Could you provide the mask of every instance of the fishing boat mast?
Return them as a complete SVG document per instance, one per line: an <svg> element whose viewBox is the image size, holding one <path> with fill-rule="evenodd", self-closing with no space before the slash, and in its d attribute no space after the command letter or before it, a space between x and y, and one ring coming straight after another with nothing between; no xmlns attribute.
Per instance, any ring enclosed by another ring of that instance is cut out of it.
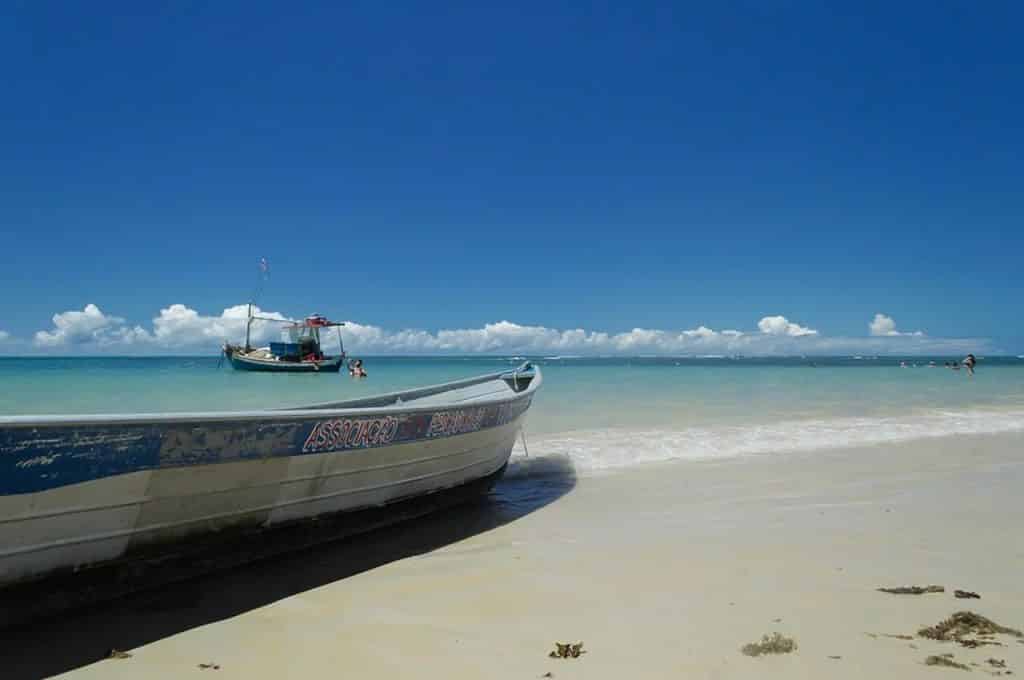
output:
<svg viewBox="0 0 1024 680"><path fill-rule="evenodd" d="M246 329L245 352L251 352L250 339L250 335L251 325L253 321L252 302L248 303L248 316Z"/></svg>

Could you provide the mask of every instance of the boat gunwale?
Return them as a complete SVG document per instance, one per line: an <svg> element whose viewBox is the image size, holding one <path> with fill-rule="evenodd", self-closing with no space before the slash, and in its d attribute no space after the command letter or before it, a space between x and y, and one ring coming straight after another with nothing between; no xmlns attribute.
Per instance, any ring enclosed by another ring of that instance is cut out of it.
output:
<svg viewBox="0 0 1024 680"><path fill-rule="evenodd" d="M306 406L242 411L215 411L206 413L188 412L110 414L72 414L0 416L0 428L15 428L84 425L96 426L125 424L130 425L195 423L209 422L306 420L343 417L365 417L375 415L424 413L453 408L463 408L515 401L534 393L541 386L542 376L540 368L530 362L526 362L517 368L428 386L386 393L341 402L326 402ZM484 395L461 402L448 404L415 405L416 400L475 385L530 376L530 384L521 391L499 396ZM393 403L377 406L345 406L345 404L379 401L393 399ZM409 395L409 401L397 401Z"/></svg>

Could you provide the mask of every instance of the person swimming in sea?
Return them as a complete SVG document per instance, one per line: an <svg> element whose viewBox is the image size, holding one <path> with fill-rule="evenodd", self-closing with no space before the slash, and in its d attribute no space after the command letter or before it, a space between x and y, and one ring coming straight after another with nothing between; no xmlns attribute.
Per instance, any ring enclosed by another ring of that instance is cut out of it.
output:
<svg viewBox="0 0 1024 680"><path fill-rule="evenodd" d="M974 376L974 367L976 364L976 360L973 354L969 354L964 358L962 363L967 370L969 376Z"/></svg>
<svg viewBox="0 0 1024 680"><path fill-rule="evenodd" d="M363 367L362 359L357 359L349 364L350 375L354 377L367 377L367 373Z"/></svg>

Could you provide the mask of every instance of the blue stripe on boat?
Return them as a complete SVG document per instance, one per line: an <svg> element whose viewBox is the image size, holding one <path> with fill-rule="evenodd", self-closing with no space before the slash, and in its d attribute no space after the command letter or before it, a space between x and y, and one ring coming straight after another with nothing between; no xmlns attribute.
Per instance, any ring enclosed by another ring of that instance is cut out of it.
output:
<svg viewBox="0 0 1024 680"><path fill-rule="evenodd" d="M528 409L533 395L529 395L507 402L407 414L398 412L367 416L328 415L290 420L285 412L279 420L252 420L126 425L93 425L83 424L0 428L0 496L30 493L131 472L275 457L303 455L378 447L458 435L508 424Z"/></svg>

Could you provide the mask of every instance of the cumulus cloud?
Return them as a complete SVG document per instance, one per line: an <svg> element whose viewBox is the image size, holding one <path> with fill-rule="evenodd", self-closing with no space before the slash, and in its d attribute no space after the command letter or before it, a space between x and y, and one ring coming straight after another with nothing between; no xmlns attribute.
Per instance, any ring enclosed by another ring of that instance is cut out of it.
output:
<svg viewBox="0 0 1024 680"><path fill-rule="evenodd" d="M881 313L876 313L873 319L869 324L869 328L871 336L880 337L914 336L918 337L925 335L922 331L908 332L901 332L897 330L895 322L893 318Z"/></svg>
<svg viewBox="0 0 1024 680"><path fill-rule="evenodd" d="M818 334L818 331L790 322L785 316L766 316L759 321L758 327L762 333L770 335L778 335L794 337L812 336Z"/></svg>
<svg viewBox="0 0 1024 680"><path fill-rule="evenodd" d="M561 330L540 326L521 325L509 321L487 324L480 328L443 330L433 333L423 330L389 331L377 326L349 322L343 329L346 345L350 350L364 354L489 354L672 355L737 354L752 355L890 353L919 354L969 351L986 346L986 341L975 339L933 339L915 335L849 338L821 336L817 331L773 317L767 317L758 325L760 332L747 332L731 329L718 331L702 325L692 329L677 331L640 328L614 333L576 329Z"/></svg>
<svg viewBox="0 0 1024 680"><path fill-rule="evenodd" d="M94 346L98 348L129 347L172 349L187 349L210 345L228 339L244 339L248 305L239 305L227 308L218 316L205 316L182 304L173 304L161 310L152 321L152 329L148 330L138 325L129 327L123 318L106 314L94 304L87 304L82 311L68 311L53 315L53 326L52 330L36 332L33 343L40 348L65 348L79 346ZM266 322L258 322L253 325L253 341L260 342L279 337L282 329L280 325ZM254 306L254 313L265 318L285 320L284 316L276 312L266 312Z"/></svg>
<svg viewBox="0 0 1024 680"><path fill-rule="evenodd" d="M690 330L686 330L682 332L684 336L692 338L708 338L713 337L717 334L713 330L702 325L696 329Z"/></svg>
<svg viewBox="0 0 1024 680"><path fill-rule="evenodd" d="M89 303L80 311L66 311L52 316L53 328L49 331L38 331L33 338L36 346L49 348L91 344L104 345L119 342L133 331L124 326L124 319L103 313L97 305Z"/></svg>
<svg viewBox="0 0 1024 680"><path fill-rule="evenodd" d="M226 340L240 340L244 338L249 306L245 304L225 308L219 316L206 316L182 304L173 304L168 307L160 310L159 315L153 319L153 330L151 336L145 339L157 345L167 347L183 347L214 344ZM271 322L258 321L253 324L251 331L252 342L264 342L271 339L276 339L281 335L282 325ZM277 312L267 312L254 305L253 314L260 317L285 321L287 317Z"/></svg>
<svg viewBox="0 0 1024 680"><path fill-rule="evenodd" d="M861 338L826 337L783 316L765 316L757 323L757 330L748 332L732 329L717 331L705 325L678 331L641 328L615 333L582 329L558 329L535 325L524 325L505 320L475 328L433 330L406 329L395 331L351 321L342 329L347 349L360 354L494 354L675 355L734 354L751 355L877 353L932 353L977 351L986 345L977 339L952 340L926 338L921 334L897 333L895 324L879 326L883 333ZM122 318L106 314L92 303L82 309L60 313L53 316L53 329L36 333L35 344L39 349L74 348L78 351L169 352L215 351L223 340L239 342L244 338L248 305L229 306L218 314L206 315L181 303L161 309L148 328L126 323ZM283 327L272 320L254 323L251 341L262 344L280 337ZM255 308L255 315L285 322L284 314Z"/></svg>

